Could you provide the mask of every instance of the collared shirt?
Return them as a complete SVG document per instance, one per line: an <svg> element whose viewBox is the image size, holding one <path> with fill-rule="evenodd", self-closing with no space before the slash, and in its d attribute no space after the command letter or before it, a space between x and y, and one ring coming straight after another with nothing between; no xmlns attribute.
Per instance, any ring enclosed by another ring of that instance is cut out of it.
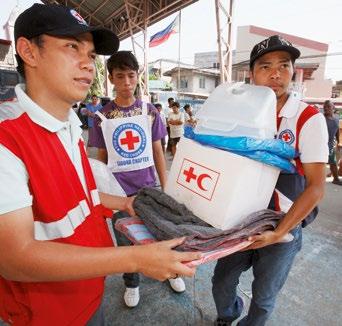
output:
<svg viewBox="0 0 342 326"><path fill-rule="evenodd" d="M82 132L81 123L74 111L70 109L68 120L63 122L57 119L36 104L25 92L25 86L21 84L16 86L15 90L17 97L17 101L6 103L0 105L0 121L10 118L15 118L26 112L33 122L52 132L55 132L61 141L77 172L84 189L86 190L86 185L85 180L78 143ZM28 183L28 174L25 165L21 160L5 147L0 144L0 214L2 214L32 205L32 197L29 190Z"/></svg>
<svg viewBox="0 0 342 326"><path fill-rule="evenodd" d="M328 136L326 124L324 117L321 113L318 113L308 119L303 126L299 135L298 147L300 154L300 159L302 163L316 163L320 162L322 163L327 162L328 154ZM278 132L278 138L286 142L290 145L295 146L296 140L296 127L299 116L308 105L308 104L302 101L298 93L292 92L289 96L288 100L280 111L278 115L281 119L280 126Z"/></svg>

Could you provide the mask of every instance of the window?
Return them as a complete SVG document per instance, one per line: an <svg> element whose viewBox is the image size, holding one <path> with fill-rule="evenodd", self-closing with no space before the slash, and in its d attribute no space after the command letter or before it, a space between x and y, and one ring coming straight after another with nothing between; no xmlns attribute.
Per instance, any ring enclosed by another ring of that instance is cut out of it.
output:
<svg viewBox="0 0 342 326"><path fill-rule="evenodd" d="M188 87L188 81L186 77L182 76L180 78L180 88L183 89L187 89Z"/></svg>
<svg viewBox="0 0 342 326"><path fill-rule="evenodd" d="M205 89L205 77L199 77L199 88L204 89Z"/></svg>

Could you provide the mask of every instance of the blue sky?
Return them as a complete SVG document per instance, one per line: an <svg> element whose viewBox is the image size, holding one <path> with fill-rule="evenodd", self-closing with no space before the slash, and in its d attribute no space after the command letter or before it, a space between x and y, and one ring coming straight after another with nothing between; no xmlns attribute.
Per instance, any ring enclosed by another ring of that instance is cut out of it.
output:
<svg viewBox="0 0 342 326"><path fill-rule="evenodd" d="M235 0L233 26L254 25L310 39L329 44L329 53L342 52L342 39L341 24L342 0L327 0L323 1L313 0ZM199 52L213 51L217 50L216 35L216 28L214 0L199 0L198 2L182 10L181 61L193 63L194 53ZM178 59L178 35L174 35L165 43L149 50L149 61L163 58ZM342 55L329 57L327 61L326 78L331 78L335 80L342 80ZM0 19L1 27L5 23L12 8L18 3L23 10L36 1L32 0L7 0L1 2ZM174 18L175 14L148 28L149 36L165 28ZM131 40L124 40L121 45L120 49L131 49ZM4 37L4 33L0 29L0 37Z"/></svg>

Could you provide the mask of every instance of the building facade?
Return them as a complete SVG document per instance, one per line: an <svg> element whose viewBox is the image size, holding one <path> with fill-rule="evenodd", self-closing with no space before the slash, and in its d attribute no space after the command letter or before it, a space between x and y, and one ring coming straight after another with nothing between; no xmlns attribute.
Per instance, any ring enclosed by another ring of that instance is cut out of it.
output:
<svg viewBox="0 0 342 326"><path fill-rule="evenodd" d="M302 92L303 96L308 97L331 97L333 84L332 80L325 79L326 56L328 51L328 44L323 43L272 30L251 25L249 26L240 26L237 30L237 36L236 51L233 63L233 73L232 78L236 81L242 81L249 77L249 55L253 46L268 37L275 34L280 35L289 41L301 51L301 56L296 62L296 75L293 87L296 90Z"/></svg>

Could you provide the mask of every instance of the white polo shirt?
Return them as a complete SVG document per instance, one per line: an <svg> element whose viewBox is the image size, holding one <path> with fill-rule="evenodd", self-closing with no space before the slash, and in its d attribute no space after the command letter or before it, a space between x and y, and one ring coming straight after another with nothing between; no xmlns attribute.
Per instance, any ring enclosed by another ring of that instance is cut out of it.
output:
<svg viewBox="0 0 342 326"><path fill-rule="evenodd" d="M17 96L17 101L4 103L0 105L0 121L15 118L26 112L32 121L48 130L57 134L69 156L77 172L84 189L86 190L86 185L78 143L82 133L82 129L80 127L82 124L74 111L70 109L68 120L63 122L50 115L29 98L25 92L25 85L20 84L15 87L15 91ZM28 183L28 173L24 164L20 159L5 147L0 144L0 214L2 214L32 205L32 197L29 190Z"/></svg>
<svg viewBox="0 0 342 326"><path fill-rule="evenodd" d="M316 163L320 162L323 163L327 162L328 156L328 135L327 128L324 116L320 113L318 113L309 118L300 131L299 138L298 147L300 154L300 159L302 163ZM292 91L287 101L279 113L279 117L282 117L278 133L278 138L283 140L294 147L296 143L296 128L297 122L301 114L308 104L300 100L300 96L296 93Z"/></svg>

